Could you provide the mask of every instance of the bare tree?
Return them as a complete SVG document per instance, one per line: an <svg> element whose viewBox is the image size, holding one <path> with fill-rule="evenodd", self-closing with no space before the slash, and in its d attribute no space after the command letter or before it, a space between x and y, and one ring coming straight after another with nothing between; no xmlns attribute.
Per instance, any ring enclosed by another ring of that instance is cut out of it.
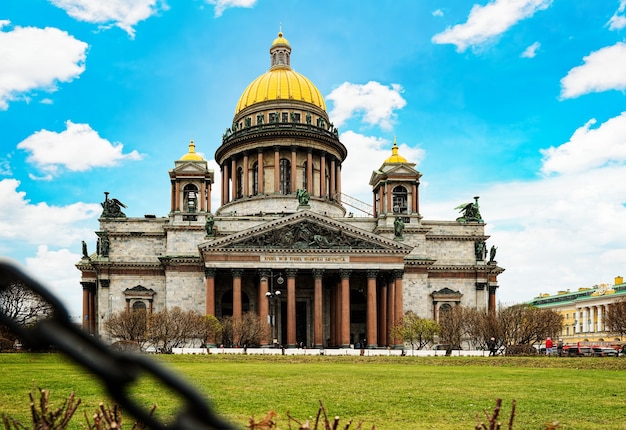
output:
<svg viewBox="0 0 626 430"><path fill-rule="evenodd" d="M43 298L20 282L14 282L4 288L0 289L0 313L2 314L19 326L27 327L52 314L53 309ZM8 328L0 324L0 338L4 338L13 341L17 338Z"/></svg>
<svg viewBox="0 0 626 430"><path fill-rule="evenodd" d="M136 342L139 347L143 348L147 340L147 312L143 309L128 311L122 311L116 314L111 315L104 323L104 331L113 339L130 342Z"/></svg>
<svg viewBox="0 0 626 430"><path fill-rule="evenodd" d="M265 321L253 312L248 312L243 314L241 320L233 319L232 322L232 328L233 338L238 346L248 346L246 347L259 346L261 343L262 339L266 339L269 335L269 327Z"/></svg>
<svg viewBox="0 0 626 430"><path fill-rule="evenodd" d="M226 317L221 320L221 340L223 345L233 346L250 347L259 346L263 340L269 336L269 327L265 321L253 312L248 312L243 314L241 319L235 319L231 316Z"/></svg>
<svg viewBox="0 0 626 430"><path fill-rule="evenodd" d="M206 315L202 320L200 325L200 329L199 338L202 339L204 345L215 343L217 339L221 336L223 329L222 325L216 317L212 315Z"/></svg>
<svg viewBox="0 0 626 430"><path fill-rule="evenodd" d="M151 314L148 318L148 341L153 344L157 350L163 353L172 353L173 348L189 346L202 337L203 316L198 311L184 311L179 307L176 307Z"/></svg>
<svg viewBox="0 0 626 430"><path fill-rule="evenodd" d="M394 338L400 339L411 344L412 350L416 349L421 349L430 343L432 343L435 335L439 334L440 328L438 323L431 319L425 319L420 317L411 311L407 311L403 318L391 329L391 337Z"/></svg>
<svg viewBox="0 0 626 430"><path fill-rule="evenodd" d="M466 317L467 313L467 309L459 304L448 309L444 309L440 310L440 316L439 320L440 330L440 338L444 344L449 345L447 354L450 354L451 350L455 348L460 348L461 342L464 336L467 334L468 326Z"/></svg>
<svg viewBox="0 0 626 430"><path fill-rule="evenodd" d="M626 298L621 300L617 301L609 306L605 319L605 324L608 330L614 334L622 336L626 336Z"/></svg>
<svg viewBox="0 0 626 430"><path fill-rule="evenodd" d="M484 309L480 309L466 308L466 313L465 317L467 325L467 333L471 341L479 348L486 348L490 338L495 338L498 343L502 342L502 337L500 325L495 312Z"/></svg>
<svg viewBox="0 0 626 430"><path fill-rule="evenodd" d="M498 313L498 320L500 327L502 337L504 345L521 345L519 344L531 345L535 343L539 343L549 336L557 337L560 333L562 328L563 316L551 309L542 309L526 304L521 304L502 309Z"/></svg>

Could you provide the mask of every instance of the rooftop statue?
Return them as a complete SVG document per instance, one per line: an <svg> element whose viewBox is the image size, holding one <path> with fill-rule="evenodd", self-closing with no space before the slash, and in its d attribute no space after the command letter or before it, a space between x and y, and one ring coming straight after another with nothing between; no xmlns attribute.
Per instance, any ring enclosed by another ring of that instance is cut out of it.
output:
<svg viewBox="0 0 626 430"><path fill-rule="evenodd" d="M495 260L497 248L498 247L492 246L490 250L490 256L489 263L493 263L497 262Z"/></svg>
<svg viewBox="0 0 626 430"><path fill-rule="evenodd" d="M108 198L109 192L105 192L105 201L101 204L103 208L103 211L100 218L124 218L127 216L122 212L121 207L126 208L126 206L118 200L114 198L110 199Z"/></svg>
<svg viewBox="0 0 626 430"><path fill-rule="evenodd" d="M404 223L402 219L402 217L396 217L394 221L394 234L395 238L401 239L404 228Z"/></svg>
<svg viewBox="0 0 626 430"><path fill-rule="evenodd" d="M206 230L207 236L213 236L214 234L214 225L215 223L213 215L209 213L206 218L205 228Z"/></svg>
<svg viewBox="0 0 626 430"><path fill-rule="evenodd" d="M484 222L480 213L478 202L479 196L474 196L475 202L471 203L464 203L454 208L462 212L462 216L457 218L456 221L464 223L471 222Z"/></svg>
<svg viewBox="0 0 626 430"><path fill-rule="evenodd" d="M298 189L296 192L296 196L298 200L300 206L307 206L309 203L310 196L308 192L304 189Z"/></svg>

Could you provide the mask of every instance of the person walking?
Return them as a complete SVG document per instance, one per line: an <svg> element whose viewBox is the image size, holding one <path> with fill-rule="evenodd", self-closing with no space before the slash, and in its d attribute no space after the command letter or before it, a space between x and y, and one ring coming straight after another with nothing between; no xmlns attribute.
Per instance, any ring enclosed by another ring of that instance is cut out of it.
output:
<svg viewBox="0 0 626 430"><path fill-rule="evenodd" d="M557 353L560 358L562 356L564 344L562 339L560 337L557 342Z"/></svg>
<svg viewBox="0 0 626 430"><path fill-rule="evenodd" d="M491 337L487 344L489 351L489 356L495 356L496 354L497 348L496 346L497 344L494 337Z"/></svg>
<svg viewBox="0 0 626 430"><path fill-rule="evenodd" d="M547 337L546 342L546 355L552 355L553 351L553 347L554 345L552 339L549 337Z"/></svg>

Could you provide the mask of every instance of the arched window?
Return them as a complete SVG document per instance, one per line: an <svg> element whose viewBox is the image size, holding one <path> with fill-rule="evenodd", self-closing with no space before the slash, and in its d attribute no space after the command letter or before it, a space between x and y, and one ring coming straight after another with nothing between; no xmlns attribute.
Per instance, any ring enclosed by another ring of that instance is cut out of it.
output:
<svg viewBox="0 0 626 430"><path fill-rule="evenodd" d="M252 191L253 195L258 195L259 193L259 187L258 180L259 176L258 167L258 162L254 162L253 167L253 182Z"/></svg>
<svg viewBox="0 0 626 430"><path fill-rule="evenodd" d="M141 301L135 301L132 306L132 310L135 311L146 311L147 309L145 302Z"/></svg>
<svg viewBox="0 0 626 430"><path fill-rule="evenodd" d="M243 168L238 166L237 171L237 187L236 194L237 198L242 198L243 196Z"/></svg>
<svg viewBox="0 0 626 430"><path fill-rule="evenodd" d="M404 214L407 213L407 198L408 194L406 188L402 186L397 186L392 189L393 201L393 213L400 213Z"/></svg>
<svg viewBox="0 0 626 430"><path fill-rule="evenodd" d="M443 303L439 308L438 318L438 322L440 322L444 319L446 318L446 313L447 315L450 311L451 313L452 308L451 304L447 303Z"/></svg>
<svg viewBox="0 0 626 430"><path fill-rule="evenodd" d="M185 212L196 212L198 204L198 189L194 184L189 184L184 186L183 191L183 206Z"/></svg>
<svg viewBox="0 0 626 430"><path fill-rule="evenodd" d="M278 57L278 64L282 65L283 63L284 65L284 54L283 52L279 52Z"/></svg>
<svg viewBox="0 0 626 430"><path fill-rule="evenodd" d="M291 194L291 165L290 160L286 159L280 159L280 165L279 163L280 173L280 193L286 195Z"/></svg>

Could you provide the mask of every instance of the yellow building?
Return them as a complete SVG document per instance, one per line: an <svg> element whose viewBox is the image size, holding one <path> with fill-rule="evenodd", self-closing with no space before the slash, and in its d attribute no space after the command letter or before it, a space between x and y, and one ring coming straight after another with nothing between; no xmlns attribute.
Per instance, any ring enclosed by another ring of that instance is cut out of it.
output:
<svg viewBox="0 0 626 430"><path fill-rule="evenodd" d="M611 305L626 298L626 286L622 276L615 277L614 285L601 284L588 288L580 288L572 293L570 290L558 291L557 295L542 294L531 301L530 304L542 308L552 309L563 315L563 324L560 336L566 344L581 342L604 342L608 343L625 340L607 331L605 324L606 315Z"/></svg>

